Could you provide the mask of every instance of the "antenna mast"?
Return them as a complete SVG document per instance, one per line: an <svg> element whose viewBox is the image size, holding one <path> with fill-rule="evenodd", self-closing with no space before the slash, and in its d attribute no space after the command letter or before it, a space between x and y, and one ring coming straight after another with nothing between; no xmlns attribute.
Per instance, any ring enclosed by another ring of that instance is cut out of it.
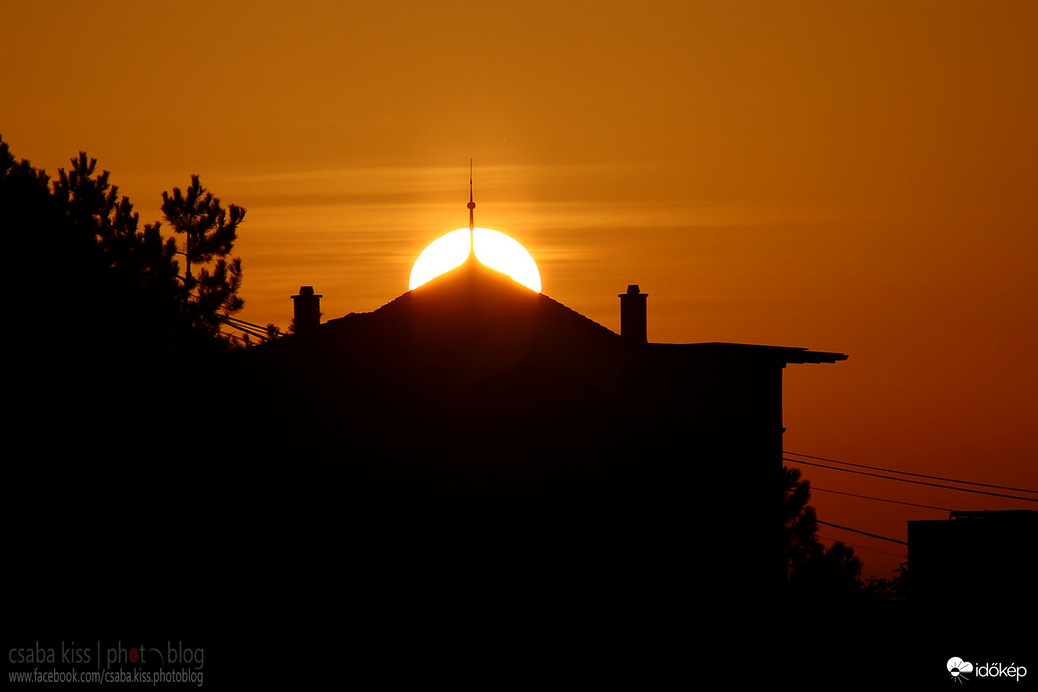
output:
<svg viewBox="0 0 1038 692"><path fill-rule="evenodd" d="M473 194L472 160L470 157L470 200L467 205L469 212L470 247L470 254L474 248L474 210L475 206Z"/></svg>

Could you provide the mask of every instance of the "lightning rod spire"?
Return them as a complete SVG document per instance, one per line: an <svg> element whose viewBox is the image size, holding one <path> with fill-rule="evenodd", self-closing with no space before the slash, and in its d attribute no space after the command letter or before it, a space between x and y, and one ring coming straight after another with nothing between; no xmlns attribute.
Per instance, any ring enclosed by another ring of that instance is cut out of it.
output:
<svg viewBox="0 0 1038 692"><path fill-rule="evenodd" d="M475 204L473 194L472 160L470 157L470 200L467 205L469 212L470 247L470 254L474 248L474 212Z"/></svg>

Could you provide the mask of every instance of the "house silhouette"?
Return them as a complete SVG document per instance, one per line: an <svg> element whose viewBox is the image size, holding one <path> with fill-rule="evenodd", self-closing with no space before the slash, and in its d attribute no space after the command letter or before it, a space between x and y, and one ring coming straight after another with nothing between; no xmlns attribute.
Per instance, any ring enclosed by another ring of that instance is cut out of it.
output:
<svg viewBox="0 0 1038 692"><path fill-rule="evenodd" d="M57 433L91 454L25 467L23 487L56 491L19 494L15 513L28 524L15 534L19 593L14 632L33 632L50 621L104 627L104 641L178 642L206 649L206 684L288 683L294 687L340 682L369 656L386 668L438 664L451 678L490 660L495 679L511 680L517 665L553 664L552 650L582 671L574 645L596 654L594 670L605 676L626 660L643 683L663 658L689 675L686 632L693 627L712 641L696 644L694 663L738 671L747 652L779 664L785 659L775 632L785 620L761 609L781 583L782 368L791 363L836 363L843 354L744 344L657 344L644 339L644 294L636 287L621 294L635 306L619 334L471 259L459 267L371 311L319 322L319 294L300 289L295 334L230 354L201 371L172 372L176 397L155 409L168 390L127 376L127 388L152 387L155 395L96 412L111 425L65 424ZM762 665L755 672L773 681L775 667Z"/></svg>
<svg viewBox="0 0 1038 692"><path fill-rule="evenodd" d="M1034 589L1037 565L1033 551L1034 539L1038 532L1038 512L1030 510L1004 510L1000 511L952 511L948 519L908 521L909 564L911 571L911 598L921 607L947 609L949 604L982 604L987 608L1005 608L1015 612L1033 611L1038 604Z"/></svg>
<svg viewBox="0 0 1038 692"><path fill-rule="evenodd" d="M264 546L308 560L332 547L352 565L350 575L380 586L417 579L451 589L462 575L494 575L465 589L550 594L667 594L770 597L782 582L782 370L788 364L838 362L846 355L795 348L724 343L662 344L645 341L645 295L634 285L621 295L624 313L620 335L470 257L464 264L368 313L352 313L246 351L236 364L245 405L240 421L253 432L252 469L277 495L276 502L261 501L251 512ZM310 316L320 311L312 302L302 307Z"/></svg>

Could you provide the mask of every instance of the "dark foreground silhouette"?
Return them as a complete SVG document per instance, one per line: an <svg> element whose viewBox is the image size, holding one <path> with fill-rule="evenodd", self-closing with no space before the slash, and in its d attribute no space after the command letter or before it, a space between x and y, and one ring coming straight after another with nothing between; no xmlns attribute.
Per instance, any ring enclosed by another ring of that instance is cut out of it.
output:
<svg viewBox="0 0 1038 692"><path fill-rule="evenodd" d="M580 683L592 680L762 682L860 680L862 666L890 681L925 676L977 637L984 612L934 607L920 613L900 602L860 609L851 601L792 594L784 587L781 374L786 364L835 362L842 354L739 344L655 344L620 336L474 261L369 313L346 316L259 347L228 353L179 348L172 357L130 338L138 329L109 329L120 312L82 310L76 340L62 341L63 325L25 335L15 422L22 450L8 464L9 630L16 646L49 641L181 641L206 650L207 685L225 687L264 682L296 687L382 676L498 683L554 675ZM50 299L74 293L51 288Z"/></svg>
<svg viewBox="0 0 1038 692"><path fill-rule="evenodd" d="M286 633L300 631L299 647L313 631L390 642L411 637L435 647L441 625L477 648L494 640L508 653L573 632L581 647L600 638L602 647L673 647L686 640L689 622L739 638L779 626L769 615L781 600L781 370L786 362L830 361L838 356L793 349L717 344L670 346L630 341L473 261L371 313L329 321L316 330L236 353L199 374L199 385L157 397L133 378L84 373L78 382L80 421L69 410L61 434L76 438L82 457L46 460L29 471L48 494L26 503L33 519L32 587L50 595L32 606L66 619L71 608L96 612L82 622L121 622L114 612L158 631L180 615L188 632L202 619L213 638L242 636L247 646L286 646Z"/></svg>

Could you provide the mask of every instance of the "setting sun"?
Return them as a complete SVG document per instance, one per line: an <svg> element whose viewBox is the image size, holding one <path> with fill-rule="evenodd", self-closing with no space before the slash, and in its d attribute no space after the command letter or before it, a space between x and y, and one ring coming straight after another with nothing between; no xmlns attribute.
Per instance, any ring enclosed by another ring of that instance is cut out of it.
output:
<svg viewBox="0 0 1038 692"><path fill-rule="evenodd" d="M476 257L484 264L511 277L518 282L537 292L541 291L541 278L536 264L529 252L519 243L507 235L494 230L476 227L474 231L473 244ZM462 264L469 255L469 228L462 228L448 233L429 244L414 263L409 280L409 290L413 290L434 278Z"/></svg>

